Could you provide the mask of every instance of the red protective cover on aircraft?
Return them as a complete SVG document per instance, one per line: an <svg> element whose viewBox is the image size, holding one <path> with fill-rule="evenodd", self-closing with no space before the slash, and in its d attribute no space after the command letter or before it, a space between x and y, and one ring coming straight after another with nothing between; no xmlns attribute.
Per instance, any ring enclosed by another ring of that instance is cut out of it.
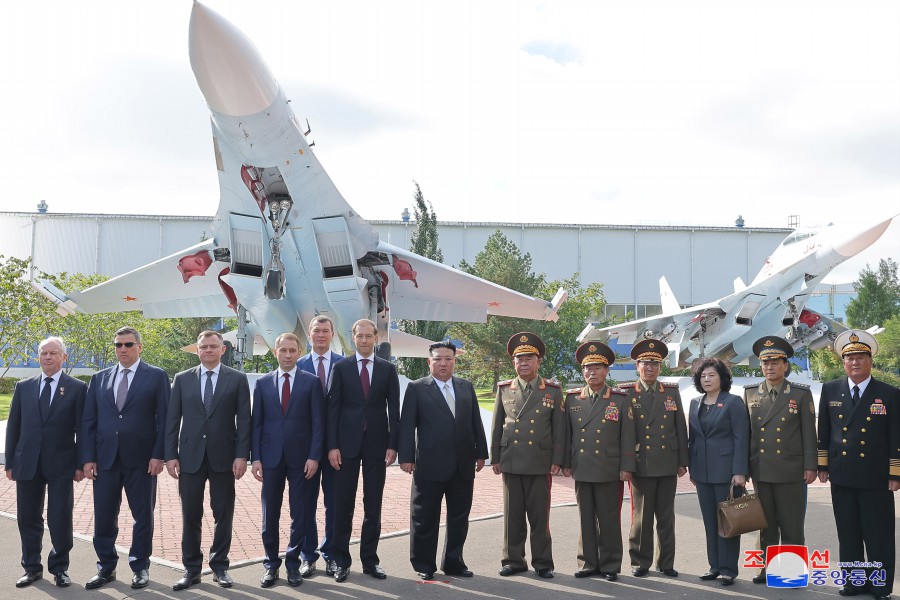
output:
<svg viewBox="0 0 900 600"><path fill-rule="evenodd" d="M812 327L821 320L820 316L818 314L805 310L803 310L800 315L799 320L802 323L811 328Z"/></svg>
<svg viewBox="0 0 900 600"><path fill-rule="evenodd" d="M194 254L185 256L180 259L176 268L182 273L183 281L186 284L193 276L204 275L212 263L212 259L209 252L205 250L201 250Z"/></svg>

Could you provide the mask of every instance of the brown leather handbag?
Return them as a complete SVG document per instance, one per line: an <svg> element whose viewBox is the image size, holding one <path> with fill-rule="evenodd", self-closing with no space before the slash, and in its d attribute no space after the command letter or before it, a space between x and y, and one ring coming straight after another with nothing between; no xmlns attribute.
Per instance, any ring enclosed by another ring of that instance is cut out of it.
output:
<svg viewBox="0 0 900 600"><path fill-rule="evenodd" d="M736 537L742 534L766 528L768 524L762 505L756 493L751 494L746 492L741 496L734 498L734 484L729 488L729 497L724 501L720 502L717 511L718 533L721 537L728 538Z"/></svg>

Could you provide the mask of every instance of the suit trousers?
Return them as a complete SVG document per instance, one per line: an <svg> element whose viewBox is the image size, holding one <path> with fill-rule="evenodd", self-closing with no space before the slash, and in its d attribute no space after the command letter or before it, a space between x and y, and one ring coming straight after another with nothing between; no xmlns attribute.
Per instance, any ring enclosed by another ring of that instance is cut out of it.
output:
<svg viewBox="0 0 900 600"><path fill-rule="evenodd" d="M895 568L895 507L893 493L886 489L861 489L842 486L831 483L831 493L839 545L839 562L850 563L858 561L881 562L885 571L885 586L872 589L885 594L892 593ZM872 572L873 568L866 568L867 574Z"/></svg>
<svg viewBox="0 0 900 600"><path fill-rule="evenodd" d="M33 479L16 481L17 499L17 522L22 544L22 555L21 564L26 572L42 571L42 561L41 557L44 528L43 513L45 493L47 497L47 520L52 546L48 556L47 568L51 574L69 570L69 554L73 546L73 480L69 477L50 480L45 480L39 467Z"/></svg>
<svg viewBox="0 0 900 600"><path fill-rule="evenodd" d="M131 468L123 467L118 455L109 470L100 470L93 484L94 504L94 532L93 543L98 559L98 569L109 571L115 569L118 561L118 555L115 548L115 542L118 535L118 518L121 506L123 487L125 492L134 522L132 529L132 542L129 552L129 567L135 572L149 568L152 549L156 495L157 477L147 474L147 465Z"/></svg>
<svg viewBox="0 0 900 600"><path fill-rule="evenodd" d="M412 482L410 505L410 561L414 570L418 572L436 572L436 556L442 499L446 497L447 510L444 551L441 566L441 571L453 573L468 569L462 556L468 529L468 520L472 504L475 480L462 477L457 472L451 481L424 481L414 473Z"/></svg>
<svg viewBox="0 0 900 600"><path fill-rule="evenodd" d="M262 539L265 555L263 563L266 569L278 569L282 562L279 553L280 532L279 525L286 481L288 486L290 521L289 541L285 553L284 563L288 570L298 570L300 566L300 550L304 529L304 514L303 493L306 482L303 467L289 467L283 455L277 466L270 468L263 467L262 498Z"/></svg>
<svg viewBox="0 0 900 600"><path fill-rule="evenodd" d="M334 482L335 472L326 458L319 462L319 468L314 476L305 482L304 491L304 517L306 521L305 531L301 547L301 559L312 563L316 562L321 555L326 562L332 560L332 552L334 520ZM325 517L325 524L322 538L319 540L316 516L318 508L318 502L320 485L323 498Z"/></svg>
<svg viewBox="0 0 900 600"><path fill-rule="evenodd" d="M636 568L650 569L654 558L654 517L656 522L656 532L659 542L656 557L656 565L659 570L674 568L676 539L675 534L675 516L674 505L677 483L677 475L668 475L655 477L642 477L634 476L631 482L632 518L629 539L629 552L631 565Z"/></svg>
<svg viewBox="0 0 900 600"><path fill-rule="evenodd" d="M758 533L758 547L765 552L768 546L782 544L805 545L804 522L805 524L806 504L805 483L801 481L785 483L773 483L754 481L753 484L761 503L769 526Z"/></svg>
<svg viewBox="0 0 900 600"><path fill-rule="evenodd" d="M580 520L580 530L577 561L579 570L596 570L612 573L620 573L623 553L620 516L624 485L621 481L598 483L584 482L575 480L575 490Z"/></svg>
<svg viewBox="0 0 900 600"><path fill-rule="evenodd" d="M381 531L381 517L383 494L386 476L386 469L384 452L364 452L361 456L351 457L342 457L341 469L335 472L335 498L334 543L332 547L332 557L338 567L349 568L352 563L349 548L360 473L362 470L363 488L363 505L364 515L362 524L360 548L360 559L364 568L371 568L379 564L377 549ZM361 447L366 448L365 438Z"/></svg>
<svg viewBox="0 0 900 600"><path fill-rule="evenodd" d="M179 495L181 499L183 528L182 539L182 559L185 569L193 573L198 573L202 570L203 558L201 547L201 539L205 484L209 482L210 504L214 520L214 534L209 556L209 566L215 572L227 570L230 564L228 556L232 540L232 529L235 501L235 480L232 470L218 472L210 469L208 459L205 455L200 467L196 473L181 472L178 482Z"/></svg>
<svg viewBox="0 0 900 600"><path fill-rule="evenodd" d="M525 543L527 536L527 526L530 524L532 565L535 569L553 568L552 545L549 523L551 480L550 474L538 475L524 475L502 472L504 499L504 535L501 564L521 568L528 568L525 556Z"/></svg>
<svg viewBox="0 0 900 600"><path fill-rule="evenodd" d="M706 536L707 554L710 570L729 577L737 577L741 536L730 538L724 538L718 535L717 509L718 503L727 499L730 488L730 483L705 483L695 482Z"/></svg>

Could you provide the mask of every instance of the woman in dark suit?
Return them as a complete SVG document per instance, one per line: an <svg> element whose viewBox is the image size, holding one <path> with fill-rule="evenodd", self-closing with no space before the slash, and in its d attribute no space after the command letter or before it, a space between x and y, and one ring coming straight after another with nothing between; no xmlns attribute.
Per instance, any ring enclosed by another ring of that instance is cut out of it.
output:
<svg viewBox="0 0 900 600"><path fill-rule="evenodd" d="M733 377L726 365L720 359L708 358L698 364L693 376L695 388L704 395L691 400L689 419L690 428L688 445L690 478L696 487L706 534L707 552L710 569L700 579L713 580L722 577L721 585L731 586L738 574L738 562L740 550L740 536L725 539L717 534L717 504L727 498L731 486L744 486L749 472L749 419L742 398L729 393Z"/></svg>

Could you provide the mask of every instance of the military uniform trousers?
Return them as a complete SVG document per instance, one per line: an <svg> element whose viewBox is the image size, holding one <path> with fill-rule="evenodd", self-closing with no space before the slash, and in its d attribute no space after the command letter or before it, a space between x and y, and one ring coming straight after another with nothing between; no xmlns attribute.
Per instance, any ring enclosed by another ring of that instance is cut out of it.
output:
<svg viewBox="0 0 900 600"><path fill-rule="evenodd" d="M805 483L801 481L785 483L774 483L754 481L753 484L762 505L769 526L759 532L758 540L759 548L765 551L768 546L782 544L805 545L804 527L806 510L806 500Z"/></svg>
<svg viewBox="0 0 900 600"><path fill-rule="evenodd" d="M654 517L656 522L656 531L659 543L656 559L657 569L662 570L674 568L675 548L675 516L674 505L677 483L677 475L653 477L639 477L634 475L631 483L632 517L629 539L629 551L631 566L638 568L649 569L652 564L654 556Z"/></svg>
<svg viewBox="0 0 900 600"><path fill-rule="evenodd" d="M598 483L575 481L575 489L580 521L580 530L577 562L579 570L596 570L613 573L620 573L623 553L620 516L624 485L621 481Z"/></svg>
<svg viewBox="0 0 900 600"><path fill-rule="evenodd" d="M831 484L831 494L839 544L839 562L850 563L858 561L881 562L885 572L885 586L872 588L880 593L888 594L892 593L895 568L895 507L893 493L886 489L861 489ZM866 568L867 573L871 573L874 569Z"/></svg>
<svg viewBox="0 0 900 600"><path fill-rule="evenodd" d="M504 536L502 556L502 566L510 565L516 568L527 568L525 557L525 543L527 535L527 528L530 524L532 565L535 569L554 568L552 556L552 541L549 525L551 478L550 474L538 475L524 475L502 472L504 499Z"/></svg>

